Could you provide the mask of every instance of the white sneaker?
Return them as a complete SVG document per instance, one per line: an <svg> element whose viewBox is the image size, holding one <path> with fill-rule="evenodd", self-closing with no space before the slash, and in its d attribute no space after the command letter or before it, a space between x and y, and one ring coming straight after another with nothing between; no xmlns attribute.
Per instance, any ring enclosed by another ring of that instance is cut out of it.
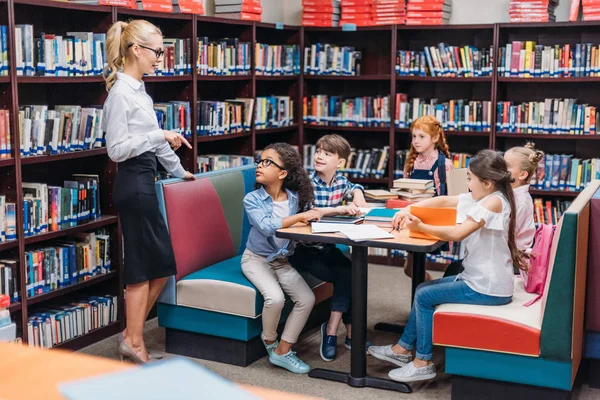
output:
<svg viewBox="0 0 600 400"><path fill-rule="evenodd" d="M400 367L403 367L413 359L413 355L399 355L394 353L392 349L393 345L387 345L385 346L374 346L368 347L368 353L377 358L381 360L389 362Z"/></svg>
<svg viewBox="0 0 600 400"><path fill-rule="evenodd" d="M402 382L413 382L429 380L436 378L436 368L434 363L430 364L424 367L418 368L414 366L414 362L410 362L403 367L395 369L389 372L388 375L392 380Z"/></svg>

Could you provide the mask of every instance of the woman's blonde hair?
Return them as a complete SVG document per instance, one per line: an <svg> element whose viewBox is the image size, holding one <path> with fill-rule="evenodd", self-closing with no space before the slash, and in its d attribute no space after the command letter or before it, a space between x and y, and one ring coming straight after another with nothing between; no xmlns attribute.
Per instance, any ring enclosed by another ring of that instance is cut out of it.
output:
<svg viewBox="0 0 600 400"><path fill-rule="evenodd" d="M143 20L132 20L128 22L121 21L114 23L108 31L106 40L108 64L104 72L107 92L109 91L116 81L117 77L117 72L121 71L124 66L126 57L129 53L129 48L134 44L140 44L144 45L148 44L148 38L154 34L162 35L161 30L150 22Z"/></svg>
<svg viewBox="0 0 600 400"><path fill-rule="evenodd" d="M450 154L445 135L441 123L434 117L430 115L426 115L416 119L410 127L411 135L414 130L419 129L428 134L433 138L438 137L435 147L438 151L440 151L450 160ZM412 170L416 159L418 155L418 153L411 142L410 150L405 165L405 176L408 177Z"/></svg>
<svg viewBox="0 0 600 400"><path fill-rule="evenodd" d="M507 152L515 155L519 157L519 167L522 171L526 171L528 175L525 181L528 183L530 181L538 167L538 163L544 158L544 152L539 150L535 149L535 145L533 142L529 142L524 146L520 147L516 147L510 148Z"/></svg>

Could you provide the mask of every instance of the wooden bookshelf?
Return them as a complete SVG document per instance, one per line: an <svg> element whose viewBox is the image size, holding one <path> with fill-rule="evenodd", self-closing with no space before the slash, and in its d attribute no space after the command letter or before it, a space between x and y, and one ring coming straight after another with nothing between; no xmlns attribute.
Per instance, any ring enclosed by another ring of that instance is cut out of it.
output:
<svg viewBox="0 0 600 400"><path fill-rule="evenodd" d="M506 78L497 76L498 48L513 40L533 40L544 45L585 42L600 43L600 22L569 23L359 27L354 31L345 31L341 28L328 28L285 26L200 16L171 14L41 0L0 0L0 23L9 26L9 60L15 60L14 28L16 24L33 24L36 38L42 31L63 34L69 31L106 32L115 21L144 18L159 26L166 37L191 39L192 74L180 76L153 76L145 78L146 88L156 102L178 100L191 102L193 129L198 124L197 101L287 94L295 103L294 126L257 130L253 124L250 131L231 135L199 136L194 129L192 140L193 150L182 148L177 152L187 170L198 172L196 156L210 153L250 155L272 142L283 141L298 146L302 153L304 144L313 144L325 133L341 133L356 149L390 146L390 157L384 178L362 178L353 181L376 187L391 186L394 177L395 151L407 148L410 142L409 130L394 128L395 95L406 92L410 97L436 98L441 102L458 98L493 102L491 132L447 131L451 151L473 153L484 148L502 150L534 140L539 148L550 153L567 152L581 158L597 157L600 152L600 136L520 134L496 132L496 101L536 101L546 97L577 98L582 102L600 106L597 94L600 78ZM102 78L98 76L56 77L18 76L13 62L7 77L0 77L0 107L11 110L12 158L0 160L0 188L8 200L17 204L18 240L0 243L0 256L17 258L21 302L10 306L24 339L27 343L27 320L32 307L48 299L59 302L74 293L90 293L104 286L119 297L118 321L113 324L62 344L60 348L76 349L118 332L124 325L121 240L118 221L111 196L117 166L109 160L105 148L48 156L20 157L17 114L20 105L39 104L66 104L101 105L107 97ZM109 229L113 238L112 260L114 272L32 300L26 298L24 254L30 247L76 232L92 231L101 227ZM103 218L73 228L25 238L23 232L23 207L22 182L43 182L58 184L74 173L98 173L101 177L101 198ZM305 75L301 69L299 76L272 76L254 75L254 51L256 43L299 45L303 67L304 47L318 42L352 46L362 51L361 74L357 76L325 76ZM493 46L494 61L492 77L469 78L397 76L395 72L397 50L417 50L443 41L451 45L470 45L479 48ZM390 95L390 127L337 127L302 124L302 102L304 97L318 94L357 96ZM199 75L195 65L198 54L197 37L221 38L229 37L250 43L251 72L247 75L208 76ZM565 199L576 197L576 192L530 190L532 195ZM377 260L390 265L401 263L401 258L383 257Z"/></svg>

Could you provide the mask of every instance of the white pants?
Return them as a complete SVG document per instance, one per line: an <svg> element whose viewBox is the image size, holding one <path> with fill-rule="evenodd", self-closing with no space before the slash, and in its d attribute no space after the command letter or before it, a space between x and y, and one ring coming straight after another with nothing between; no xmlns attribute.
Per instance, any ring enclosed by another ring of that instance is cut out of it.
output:
<svg viewBox="0 0 600 400"><path fill-rule="evenodd" d="M264 298L264 304L262 314L262 322L263 328L262 339L269 341L277 340L277 328L285 301L284 292L294 301L294 307L287 319L281 339L289 343L296 343L300 334L306 323L315 302L315 298L311 288L297 271L291 266L287 260L276 260L270 263L266 261L266 257L257 255L246 249L242 256L241 265L242 271L248 280L253 283Z"/></svg>

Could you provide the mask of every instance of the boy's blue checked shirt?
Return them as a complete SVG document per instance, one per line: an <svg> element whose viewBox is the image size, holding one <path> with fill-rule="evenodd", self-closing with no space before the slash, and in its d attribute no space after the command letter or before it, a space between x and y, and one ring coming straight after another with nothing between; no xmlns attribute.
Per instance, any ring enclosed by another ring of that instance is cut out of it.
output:
<svg viewBox="0 0 600 400"><path fill-rule="evenodd" d="M336 174L330 186L319 177L316 171L313 171L310 176L314 189L314 206L318 208L331 207L336 207L342 204L343 199L352 199L352 194L355 190L359 189L364 192L364 187L361 185L352 183L344 176L340 174Z"/></svg>

